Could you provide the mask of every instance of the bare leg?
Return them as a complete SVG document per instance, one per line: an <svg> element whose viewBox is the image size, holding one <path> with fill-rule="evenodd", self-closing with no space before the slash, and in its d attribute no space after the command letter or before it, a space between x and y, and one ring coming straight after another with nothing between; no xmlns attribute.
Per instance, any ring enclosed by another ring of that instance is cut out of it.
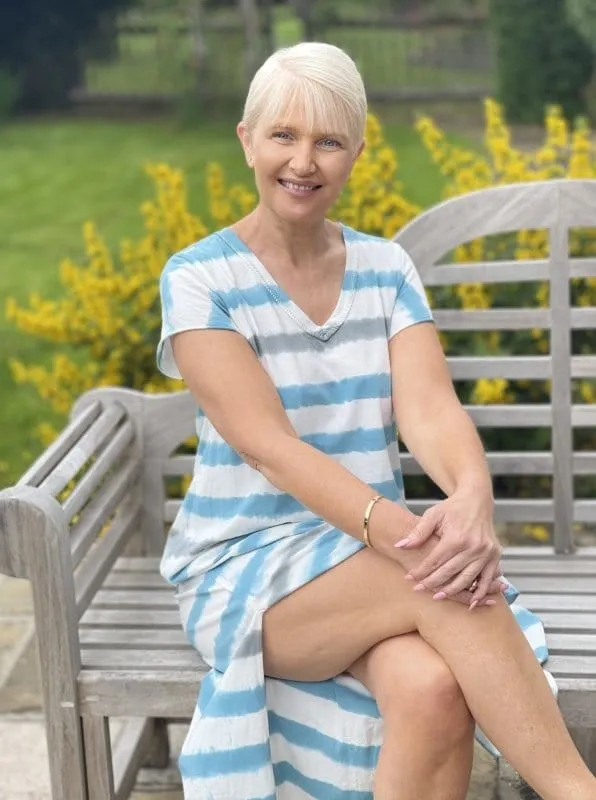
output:
<svg viewBox="0 0 596 800"><path fill-rule="evenodd" d="M419 800L426 797L435 800L465 800L469 784L473 758L474 723L460 688L444 660L417 634L407 634L382 641L358 659L349 671L366 686L376 699L384 722L383 743L375 776L375 800Z"/></svg>
<svg viewBox="0 0 596 800"><path fill-rule="evenodd" d="M275 677L303 680L320 680L344 672L362 655L384 639L415 631L442 656L458 682L473 717L516 770L544 800L596 800L596 782L579 755L566 729L555 700L539 665L504 600L491 607L477 609L471 614L465 606L454 601L435 601L426 593L414 593L399 565L369 550L362 551L290 595L268 610L264 617L265 673Z"/></svg>

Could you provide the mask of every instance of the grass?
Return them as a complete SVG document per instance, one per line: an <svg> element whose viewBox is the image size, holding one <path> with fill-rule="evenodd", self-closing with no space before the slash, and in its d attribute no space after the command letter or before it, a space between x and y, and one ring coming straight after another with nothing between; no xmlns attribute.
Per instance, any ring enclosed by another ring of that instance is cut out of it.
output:
<svg viewBox="0 0 596 800"><path fill-rule="evenodd" d="M123 237L134 237L143 231L138 207L149 195L152 188L142 169L144 162L163 161L183 168L188 176L191 209L198 214L205 213L204 180L208 161L222 162L229 180L251 183L252 177L247 170L233 132L233 123L221 121L189 129L166 121L117 122L71 119L17 122L0 127L0 193L3 198L3 213L0 219L0 240L4 243L0 265L0 299L13 296L23 303L31 291L50 298L59 295L58 264L66 256L77 258L81 252L81 225L92 218L112 246ZM33 431L40 422L53 419L45 403L28 387L14 387L8 371L8 356L32 363L47 361L56 346L17 332L0 311L0 335L3 356L0 360L0 403L3 434L0 440L0 485L12 484L41 449ZM387 138L396 149L400 160L400 173L406 196L425 207L440 199L441 181L411 126L393 122L388 115Z"/></svg>

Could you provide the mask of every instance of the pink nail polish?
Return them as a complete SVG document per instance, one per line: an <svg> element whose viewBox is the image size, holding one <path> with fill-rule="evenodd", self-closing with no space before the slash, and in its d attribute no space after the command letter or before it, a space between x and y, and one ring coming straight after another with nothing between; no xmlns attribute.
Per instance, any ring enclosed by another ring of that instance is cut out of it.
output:
<svg viewBox="0 0 596 800"><path fill-rule="evenodd" d="M478 604L478 601L475 601L470 605L469 610L470 612L474 610Z"/></svg>
<svg viewBox="0 0 596 800"><path fill-rule="evenodd" d="M423 583L419 583L414 587L414 591L418 592L423 591L426 589L426 588Z"/></svg>
<svg viewBox="0 0 596 800"><path fill-rule="evenodd" d="M493 606L496 605L496 601L494 600L487 600L485 603L485 605L489 606Z"/></svg>
<svg viewBox="0 0 596 800"><path fill-rule="evenodd" d="M437 601L443 600L447 598L447 594L444 592L439 592L433 596L433 600L439 600Z"/></svg>
<svg viewBox="0 0 596 800"><path fill-rule="evenodd" d="M395 543L394 547L397 548L402 548L408 545L409 543L409 539L405 538Z"/></svg>
<svg viewBox="0 0 596 800"><path fill-rule="evenodd" d="M404 576L404 579L408 581L413 581L414 579L414 577L412 575L408 574Z"/></svg>

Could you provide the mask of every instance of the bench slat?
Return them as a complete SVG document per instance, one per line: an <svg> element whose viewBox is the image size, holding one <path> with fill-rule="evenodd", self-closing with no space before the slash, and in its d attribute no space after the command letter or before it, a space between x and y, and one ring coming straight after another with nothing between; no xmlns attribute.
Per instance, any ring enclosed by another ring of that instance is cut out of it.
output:
<svg viewBox="0 0 596 800"><path fill-rule="evenodd" d="M121 572L110 573L106 579L104 585L107 588L140 589L152 589L166 591L173 593L174 589L164 579L159 573L143 572Z"/></svg>
<svg viewBox="0 0 596 800"><path fill-rule="evenodd" d="M544 612L540 616L548 632L559 633L592 632L596 632L596 613L585 612L581 613L553 612Z"/></svg>
<svg viewBox="0 0 596 800"><path fill-rule="evenodd" d="M566 576L558 575L529 576L525 575L518 575L513 583L524 595L529 592L549 594L556 593L561 596L566 595L596 595L596 573L590 577L586 577L570 575Z"/></svg>
<svg viewBox="0 0 596 800"><path fill-rule="evenodd" d="M141 466L137 460L131 458L122 467L120 471L105 484L84 510L79 521L71 530L71 551L73 563L75 567L79 565L100 531L115 511L137 480Z"/></svg>
<svg viewBox="0 0 596 800"><path fill-rule="evenodd" d="M181 621L180 614L177 609L173 610L145 610L139 611L131 609L97 610L93 606L85 612L79 623L81 628L99 628L103 627L132 629L139 628L148 628L155 629L181 627Z"/></svg>
<svg viewBox="0 0 596 800"><path fill-rule="evenodd" d="M551 594L523 593L523 596L519 598L523 605L538 614L548 611L564 611L587 612L596 611L596 597L592 595L571 595Z"/></svg>
<svg viewBox="0 0 596 800"><path fill-rule="evenodd" d="M133 591L100 589L95 596L92 607L95 609L113 609L117 608L126 609L177 609L173 592L166 592L147 590L139 590Z"/></svg>
<svg viewBox="0 0 596 800"><path fill-rule="evenodd" d="M96 648L107 648L122 647L124 652L128 650L135 651L142 648L151 649L167 649L171 647L178 649L191 646L187 643L180 621L177 627L157 629L146 628L142 629L128 629L108 630L104 628L99 629L93 628L80 630L79 635L81 646L87 649ZM134 668L134 661L137 657L136 653L130 659L130 667Z"/></svg>
<svg viewBox="0 0 596 800"><path fill-rule="evenodd" d="M134 438L134 426L129 418L117 432L79 482L63 504L63 509L67 519L71 520L81 509L89 499L110 468L116 464Z"/></svg>
<svg viewBox="0 0 596 800"><path fill-rule="evenodd" d="M171 669L191 669L199 667L202 663L195 650L188 646L184 648L163 650L156 650L140 649L134 650L134 665L130 652L120 649L81 649L81 659L83 669L126 670L132 672L153 670L166 668Z"/></svg>
<svg viewBox="0 0 596 800"><path fill-rule="evenodd" d="M593 576L596 583L596 560L592 557L579 560L573 560L566 557L554 557L550 559L508 559L506 555L502 560L507 576L536 576L540 575L569 576Z"/></svg>
<svg viewBox="0 0 596 800"><path fill-rule="evenodd" d="M116 559L127 541L138 526L138 519L141 502L137 501L134 505L130 503L126 508L118 512L109 529L97 543L75 573L76 611L78 620L87 608L91 600L104 581Z"/></svg>
<svg viewBox="0 0 596 800"><path fill-rule="evenodd" d="M593 663L593 667L596 672L596 660L594 657L596 654L596 633L591 634L587 633L582 634L574 633L547 633L547 644L551 656L559 655L568 656L590 656Z"/></svg>
<svg viewBox="0 0 596 800"><path fill-rule="evenodd" d="M109 441L126 412L123 406L114 403L108 406L70 450L66 452L47 477L40 483L40 488L55 498L77 474L87 462L92 455Z"/></svg>
<svg viewBox="0 0 596 800"><path fill-rule="evenodd" d="M18 486L28 485L33 486L39 486L61 461L64 456L91 426L101 413L102 407L99 401L94 401L78 415L74 417L56 439L42 454L27 471L18 482Z"/></svg>

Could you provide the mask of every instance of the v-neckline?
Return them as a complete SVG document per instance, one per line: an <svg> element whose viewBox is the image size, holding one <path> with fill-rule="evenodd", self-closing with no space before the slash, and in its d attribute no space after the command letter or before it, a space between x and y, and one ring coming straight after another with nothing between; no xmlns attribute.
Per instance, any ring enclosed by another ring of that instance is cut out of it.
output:
<svg viewBox="0 0 596 800"><path fill-rule="evenodd" d="M224 228L219 233L236 252L243 257L257 275L264 283L264 287L275 302L297 323L300 328L310 335L324 341L329 340L339 329L347 317L353 301L357 283L356 250L352 245L345 225L339 223L346 254L342 284L335 307L326 321L321 324L316 323L287 293L279 284L256 254L231 227Z"/></svg>

